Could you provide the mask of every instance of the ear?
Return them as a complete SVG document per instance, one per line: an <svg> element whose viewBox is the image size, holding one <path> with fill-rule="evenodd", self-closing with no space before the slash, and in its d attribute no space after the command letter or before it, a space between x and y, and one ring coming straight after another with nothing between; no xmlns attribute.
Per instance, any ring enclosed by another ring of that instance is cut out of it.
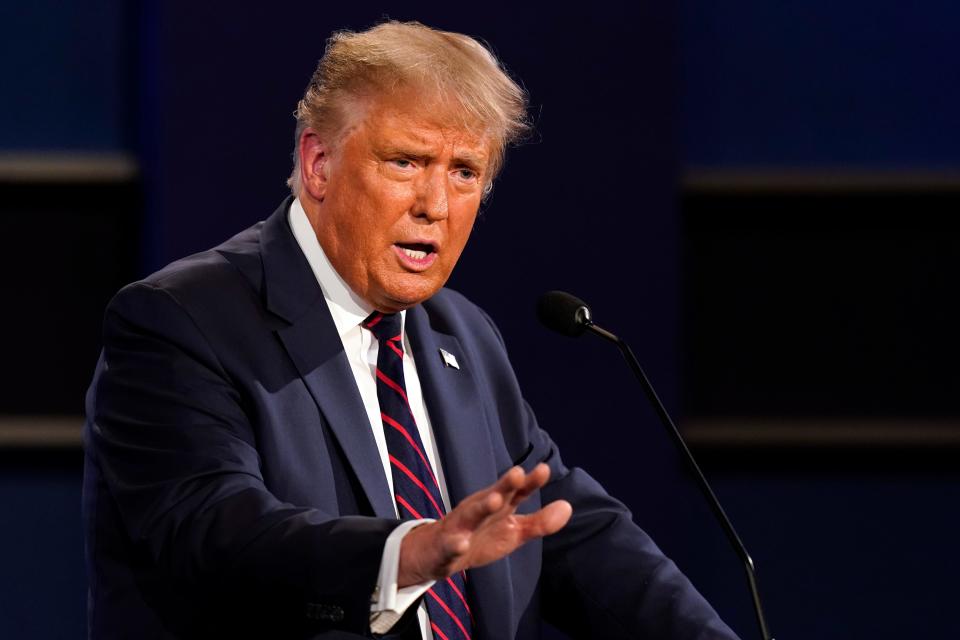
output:
<svg viewBox="0 0 960 640"><path fill-rule="evenodd" d="M320 134L311 128L306 128L302 133L299 141L298 150L300 162L301 183L304 190L314 199L319 202L323 201L326 192L329 174L330 146L324 142Z"/></svg>

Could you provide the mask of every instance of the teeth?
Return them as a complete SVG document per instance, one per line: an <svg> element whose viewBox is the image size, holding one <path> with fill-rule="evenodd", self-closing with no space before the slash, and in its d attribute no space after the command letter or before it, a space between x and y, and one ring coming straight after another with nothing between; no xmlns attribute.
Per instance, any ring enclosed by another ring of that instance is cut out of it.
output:
<svg viewBox="0 0 960 640"><path fill-rule="evenodd" d="M414 250L406 248L402 248L402 251L408 256L414 259L418 260L422 260L426 258L427 254L425 251Z"/></svg>

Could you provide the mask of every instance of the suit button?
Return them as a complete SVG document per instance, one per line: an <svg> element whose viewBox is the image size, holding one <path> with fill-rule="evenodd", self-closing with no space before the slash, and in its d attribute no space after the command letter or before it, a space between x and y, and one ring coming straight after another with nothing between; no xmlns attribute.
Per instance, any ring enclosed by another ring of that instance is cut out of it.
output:
<svg viewBox="0 0 960 640"><path fill-rule="evenodd" d="M306 608L306 616L309 620L328 622L340 622L344 620L345 613L341 606L318 603L307 603Z"/></svg>

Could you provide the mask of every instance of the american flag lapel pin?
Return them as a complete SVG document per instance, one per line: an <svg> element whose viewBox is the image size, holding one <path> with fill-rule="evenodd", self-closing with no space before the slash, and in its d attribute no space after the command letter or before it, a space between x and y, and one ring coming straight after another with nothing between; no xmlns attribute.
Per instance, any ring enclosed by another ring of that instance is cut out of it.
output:
<svg viewBox="0 0 960 640"><path fill-rule="evenodd" d="M445 366L453 368L459 370L460 368L456 357L452 354L443 349L439 349L440 354Z"/></svg>

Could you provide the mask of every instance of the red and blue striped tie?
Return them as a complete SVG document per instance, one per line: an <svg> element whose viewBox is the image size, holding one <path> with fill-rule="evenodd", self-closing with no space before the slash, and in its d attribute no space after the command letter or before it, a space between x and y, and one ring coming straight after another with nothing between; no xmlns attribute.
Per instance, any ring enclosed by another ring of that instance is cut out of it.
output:
<svg viewBox="0 0 960 640"><path fill-rule="evenodd" d="M377 392L381 415L391 466L395 498L400 516L403 520L425 518L442 519L445 515L438 482L425 454L425 450L407 397L403 372L403 350L400 314L384 314L375 311L362 324L373 333L379 342L376 376ZM465 575L461 572L444 580L438 580L425 596L431 627L437 640L470 640L472 633L472 615L466 600Z"/></svg>

